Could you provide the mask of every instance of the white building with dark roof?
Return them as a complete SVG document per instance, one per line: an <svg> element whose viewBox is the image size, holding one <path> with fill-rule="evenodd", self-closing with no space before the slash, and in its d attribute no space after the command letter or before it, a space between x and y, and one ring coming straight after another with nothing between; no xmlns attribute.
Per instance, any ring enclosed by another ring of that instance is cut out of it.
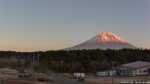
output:
<svg viewBox="0 0 150 84"><path fill-rule="evenodd" d="M117 75L124 76L138 76L149 75L150 73L150 62L140 61L135 61L137 62L127 63L129 64L124 64L119 67L117 67L116 71Z"/></svg>

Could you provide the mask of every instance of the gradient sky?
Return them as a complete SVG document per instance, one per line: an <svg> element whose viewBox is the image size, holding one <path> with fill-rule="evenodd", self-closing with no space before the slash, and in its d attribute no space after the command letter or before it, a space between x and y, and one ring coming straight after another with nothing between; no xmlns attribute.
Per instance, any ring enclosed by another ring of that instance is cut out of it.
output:
<svg viewBox="0 0 150 84"><path fill-rule="evenodd" d="M100 32L107 31L112 32L120 36L136 46L146 48L150 48L150 0L0 0L0 50L10 50L25 51L48 50L52 50L59 49L75 45L90 38L94 36Z"/></svg>

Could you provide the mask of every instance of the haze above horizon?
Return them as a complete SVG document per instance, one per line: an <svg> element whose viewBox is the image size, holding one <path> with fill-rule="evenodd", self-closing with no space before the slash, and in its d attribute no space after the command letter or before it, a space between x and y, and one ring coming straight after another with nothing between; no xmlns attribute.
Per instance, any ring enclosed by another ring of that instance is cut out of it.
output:
<svg viewBox="0 0 150 84"><path fill-rule="evenodd" d="M7 50L28 51L51 50L60 49L72 46L80 43L96 35L100 32L112 32L116 34L138 47L150 48L150 37L149 39L150 33L150 1L148 0L0 0L0 50Z"/></svg>

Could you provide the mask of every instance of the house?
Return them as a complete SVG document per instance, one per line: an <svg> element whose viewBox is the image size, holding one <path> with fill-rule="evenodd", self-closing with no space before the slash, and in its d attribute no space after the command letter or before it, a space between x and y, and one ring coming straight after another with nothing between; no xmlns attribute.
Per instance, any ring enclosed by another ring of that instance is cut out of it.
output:
<svg viewBox="0 0 150 84"><path fill-rule="evenodd" d="M116 68L116 74L119 76L142 76L145 75L143 76L148 75L150 74L150 63L149 62L141 61L135 61L137 62L127 63L129 64L124 64Z"/></svg>

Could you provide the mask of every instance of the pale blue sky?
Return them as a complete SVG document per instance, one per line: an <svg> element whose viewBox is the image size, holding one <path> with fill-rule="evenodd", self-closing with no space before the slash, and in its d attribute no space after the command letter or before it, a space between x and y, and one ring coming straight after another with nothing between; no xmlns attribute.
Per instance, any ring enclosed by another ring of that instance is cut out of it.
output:
<svg viewBox="0 0 150 84"><path fill-rule="evenodd" d="M24 51L47 50L60 49L66 47L72 46L88 39L94 36L100 32L107 31L112 32L122 37L127 40L134 45L139 47L150 48L150 37L149 39L150 33L150 1L148 0L0 0L0 36L1 40L0 45L0 50L11 50Z"/></svg>

